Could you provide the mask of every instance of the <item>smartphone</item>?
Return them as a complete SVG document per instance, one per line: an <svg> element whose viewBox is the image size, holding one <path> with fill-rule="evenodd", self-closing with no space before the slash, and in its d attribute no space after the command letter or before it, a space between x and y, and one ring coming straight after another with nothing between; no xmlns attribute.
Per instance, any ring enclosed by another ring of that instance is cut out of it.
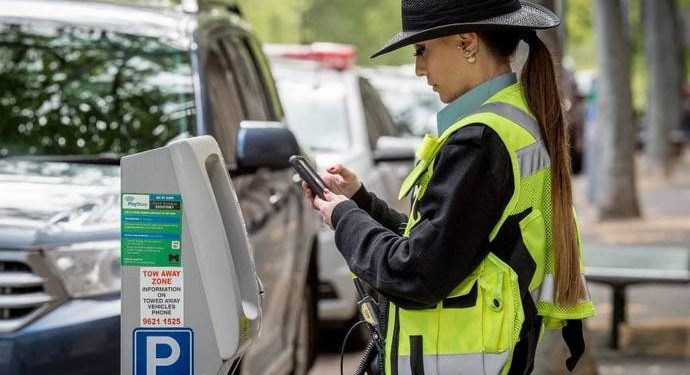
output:
<svg viewBox="0 0 690 375"><path fill-rule="evenodd" d="M298 155L294 155L289 158L289 162L293 168L299 175L302 180L306 182L314 193L322 199L325 200L324 189L326 189L326 185L316 172L314 168L310 165L304 157Z"/></svg>

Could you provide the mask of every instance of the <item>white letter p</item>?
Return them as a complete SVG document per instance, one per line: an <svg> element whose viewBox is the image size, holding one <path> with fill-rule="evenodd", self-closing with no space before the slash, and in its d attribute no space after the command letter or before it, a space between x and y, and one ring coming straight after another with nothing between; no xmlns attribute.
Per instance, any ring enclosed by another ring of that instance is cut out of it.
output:
<svg viewBox="0 0 690 375"><path fill-rule="evenodd" d="M157 367L169 366L175 363L180 357L180 347L176 340L170 337L164 336L153 336L146 338L147 343L147 347L146 351L147 355L146 375L156 375L157 371L156 372ZM171 352L169 356L164 358L158 358L156 354L158 344L170 346Z"/></svg>

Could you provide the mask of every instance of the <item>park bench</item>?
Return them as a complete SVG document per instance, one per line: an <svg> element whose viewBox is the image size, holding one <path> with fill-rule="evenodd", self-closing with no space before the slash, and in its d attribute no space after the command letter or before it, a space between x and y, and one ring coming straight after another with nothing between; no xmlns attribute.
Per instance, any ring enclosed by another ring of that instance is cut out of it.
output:
<svg viewBox="0 0 690 375"><path fill-rule="evenodd" d="M607 285L612 288L612 311L610 341L610 348L619 349L619 325L626 321L626 288L631 285L648 284L690 284L690 249L682 247L604 245L588 246L583 247L583 259L587 281Z"/></svg>

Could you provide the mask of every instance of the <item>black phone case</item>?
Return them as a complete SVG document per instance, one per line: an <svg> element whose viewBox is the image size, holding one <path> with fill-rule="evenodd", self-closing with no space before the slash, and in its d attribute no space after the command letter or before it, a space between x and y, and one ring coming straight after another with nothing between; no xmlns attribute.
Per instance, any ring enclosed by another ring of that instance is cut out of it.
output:
<svg viewBox="0 0 690 375"><path fill-rule="evenodd" d="M323 191L326 187L326 185L313 168L302 156L296 155L290 156L289 162L295 171L299 174L300 178L308 184L314 193L322 199L325 200L325 196Z"/></svg>

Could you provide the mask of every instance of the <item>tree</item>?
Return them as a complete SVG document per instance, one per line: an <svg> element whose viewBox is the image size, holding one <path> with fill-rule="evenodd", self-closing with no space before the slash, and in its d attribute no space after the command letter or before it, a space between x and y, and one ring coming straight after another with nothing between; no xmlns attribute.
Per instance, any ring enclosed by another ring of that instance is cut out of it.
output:
<svg viewBox="0 0 690 375"><path fill-rule="evenodd" d="M628 22L620 0L594 0L594 22L597 33L596 41L599 65L598 94L599 115L597 128L600 144L599 151L600 159L596 199L598 214L601 219L639 216L634 164L634 151L636 132L633 120L631 85L631 52L626 23Z"/></svg>
<svg viewBox="0 0 690 375"><path fill-rule="evenodd" d="M648 88L645 149L648 165L653 173L668 176L670 172L671 162L671 132L680 128L682 112L682 77L680 55L677 50L678 40L676 36L677 30L677 14L674 0L642 0L642 22L644 30L645 53L649 72L647 76Z"/></svg>
<svg viewBox="0 0 690 375"><path fill-rule="evenodd" d="M327 41L355 44L359 52L358 57L358 64L368 65L373 63L380 64L390 64L413 63L411 46L383 56L372 61L369 57L391 37L401 30L401 6L399 0L372 1L364 0L335 1L331 0L310 0L310 4L305 10L302 20L302 26L304 30L304 42Z"/></svg>

